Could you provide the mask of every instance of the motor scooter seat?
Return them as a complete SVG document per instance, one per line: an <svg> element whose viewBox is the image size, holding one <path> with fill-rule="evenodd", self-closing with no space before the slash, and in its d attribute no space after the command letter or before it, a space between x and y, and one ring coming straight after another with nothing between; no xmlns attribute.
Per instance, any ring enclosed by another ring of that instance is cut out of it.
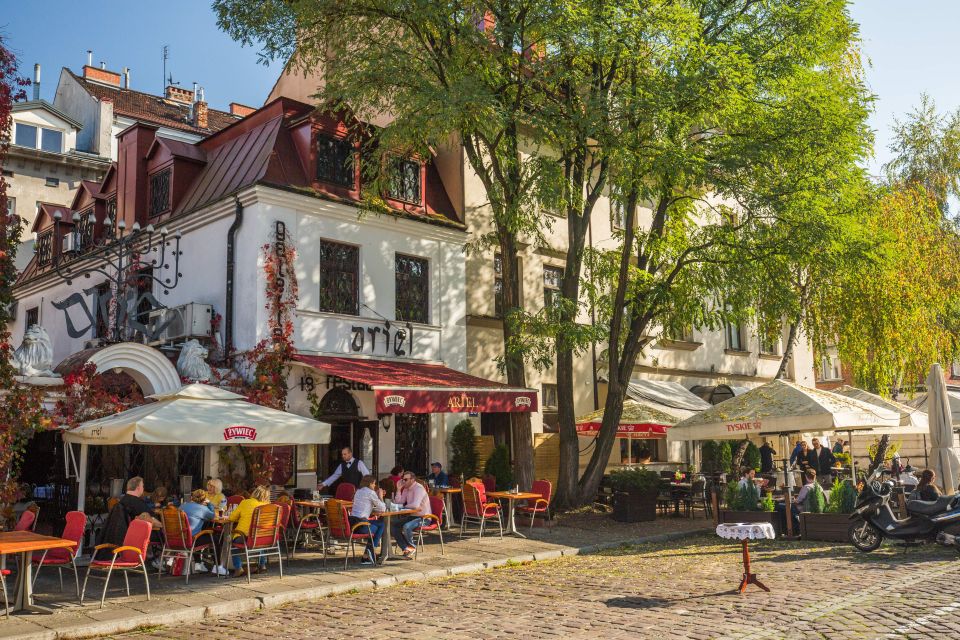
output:
<svg viewBox="0 0 960 640"><path fill-rule="evenodd" d="M927 501L912 499L906 501L906 508L909 513L930 516L936 515L947 510L954 499L954 496L942 496L934 501Z"/></svg>

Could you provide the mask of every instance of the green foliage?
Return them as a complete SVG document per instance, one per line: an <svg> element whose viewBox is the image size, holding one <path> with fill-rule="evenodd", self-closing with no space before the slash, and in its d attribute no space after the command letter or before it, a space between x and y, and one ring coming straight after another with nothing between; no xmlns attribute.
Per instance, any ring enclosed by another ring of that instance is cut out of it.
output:
<svg viewBox="0 0 960 640"><path fill-rule="evenodd" d="M484 472L495 477L497 490L502 491L508 490L514 488L514 482L511 467L509 449L504 445L497 445L486 463Z"/></svg>
<svg viewBox="0 0 960 640"><path fill-rule="evenodd" d="M737 481L730 481L725 485L723 499L727 509L734 510L738 510L739 498L739 490Z"/></svg>
<svg viewBox="0 0 960 640"><path fill-rule="evenodd" d="M653 470L649 470L644 467L635 467L633 468L620 468L610 473L611 486L617 491L631 491L643 493L658 493L661 485L661 478L659 474Z"/></svg>
<svg viewBox="0 0 960 640"><path fill-rule="evenodd" d="M888 442L882 461L877 462L886 462L891 460L897 452L898 453L902 446L902 442L898 441L893 442ZM881 439L875 439L868 447L868 456L872 459L876 457L881 443Z"/></svg>
<svg viewBox="0 0 960 640"><path fill-rule="evenodd" d="M741 486L737 489L736 502L736 510L745 511L755 511L762 510L760 504L761 499L760 492L756 485L752 482Z"/></svg>
<svg viewBox="0 0 960 640"><path fill-rule="evenodd" d="M719 464L721 472L737 475L737 470L733 469L733 442L726 440L721 440L719 443Z"/></svg>
<svg viewBox="0 0 960 640"><path fill-rule="evenodd" d="M743 466L754 469L756 471L760 471L761 461L759 449L754 442L749 442L746 449L743 459Z"/></svg>
<svg viewBox="0 0 960 640"><path fill-rule="evenodd" d="M450 473L453 477L468 478L476 475L478 464L478 455L476 447L476 436L473 424L470 420L464 419L455 425L450 436L450 448L451 452Z"/></svg>
<svg viewBox="0 0 960 640"><path fill-rule="evenodd" d="M813 486L810 490L806 499L808 511L811 513L824 513L826 506L826 499L822 488L818 482L814 482Z"/></svg>
<svg viewBox="0 0 960 640"><path fill-rule="evenodd" d="M854 511L857 498L857 491L850 480L843 480L836 478L831 488L829 501L824 512L831 513L849 514Z"/></svg>
<svg viewBox="0 0 960 640"><path fill-rule="evenodd" d="M761 511L768 512L773 512L775 509L775 503L773 497L771 493L766 493L761 500Z"/></svg>
<svg viewBox="0 0 960 640"><path fill-rule="evenodd" d="M847 467L851 466L852 458L852 454L845 452L835 453L834 456L836 461L842 465L840 466Z"/></svg>

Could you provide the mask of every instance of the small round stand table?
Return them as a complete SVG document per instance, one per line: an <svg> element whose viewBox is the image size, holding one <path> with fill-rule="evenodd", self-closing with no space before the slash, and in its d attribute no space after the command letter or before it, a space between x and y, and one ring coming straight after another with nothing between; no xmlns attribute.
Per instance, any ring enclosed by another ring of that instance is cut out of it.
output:
<svg viewBox="0 0 960 640"><path fill-rule="evenodd" d="M768 539L775 539L776 534L772 525L768 523L728 523L717 525L716 532L721 538L740 540L742 545L742 554L744 571L741 582L738 588L738 593L743 594L749 584L754 584L765 591L771 591L750 571L749 540Z"/></svg>

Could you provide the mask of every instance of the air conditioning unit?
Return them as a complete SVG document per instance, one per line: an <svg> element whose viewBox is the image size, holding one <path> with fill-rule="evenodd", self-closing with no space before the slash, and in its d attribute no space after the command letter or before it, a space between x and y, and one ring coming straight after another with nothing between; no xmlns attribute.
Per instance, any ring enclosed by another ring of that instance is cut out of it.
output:
<svg viewBox="0 0 960 640"><path fill-rule="evenodd" d="M68 233L62 238L61 251L62 254L74 253L80 249L77 236L73 233Z"/></svg>
<svg viewBox="0 0 960 640"><path fill-rule="evenodd" d="M192 338L209 338L212 334L212 323L213 309L212 305L196 303L189 303L180 306L153 310L149 314L151 327L162 328L159 336L149 344L153 345L185 340Z"/></svg>

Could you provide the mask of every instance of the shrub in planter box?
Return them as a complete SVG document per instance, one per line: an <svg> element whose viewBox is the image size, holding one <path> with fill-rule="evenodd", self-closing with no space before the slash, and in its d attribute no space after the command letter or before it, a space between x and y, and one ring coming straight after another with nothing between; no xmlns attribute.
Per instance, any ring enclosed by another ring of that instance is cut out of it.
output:
<svg viewBox="0 0 960 640"><path fill-rule="evenodd" d="M620 469L610 473L610 480L613 491L613 518L618 521L629 522L652 521L656 516L656 500L659 492L661 480L660 476L657 472L640 467Z"/></svg>
<svg viewBox="0 0 960 640"><path fill-rule="evenodd" d="M755 486L740 487L738 482L732 482L727 485L725 492L726 509L722 509L719 513L719 523L749 522L768 523L772 524L777 535L781 535L781 527L779 515L774 512L774 504L772 498L769 494L763 497Z"/></svg>
<svg viewBox="0 0 960 640"><path fill-rule="evenodd" d="M834 483L831 489L828 503L822 513L804 512L800 514L800 534L802 538L812 540L838 542L845 542L847 538L847 531L850 524L849 515L854 510L858 493L849 480L842 481L838 478Z"/></svg>

